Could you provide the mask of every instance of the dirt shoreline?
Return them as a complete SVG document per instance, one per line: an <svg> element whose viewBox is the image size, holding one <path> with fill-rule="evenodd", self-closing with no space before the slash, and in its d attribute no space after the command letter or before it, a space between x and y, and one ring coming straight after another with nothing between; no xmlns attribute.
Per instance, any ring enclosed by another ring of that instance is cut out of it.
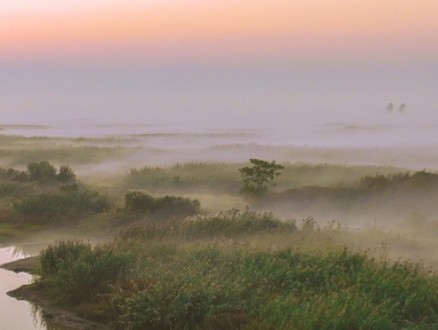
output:
<svg viewBox="0 0 438 330"><path fill-rule="evenodd" d="M24 272L34 275L37 273L37 270L39 266L39 258L40 257L36 256L34 257L30 257L14 261L0 265L0 269L1 268L15 272L15 273Z"/></svg>
<svg viewBox="0 0 438 330"><path fill-rule="evenodd" d="M18 300L24 300L36 305L41 312L48 329L67 330L75 329L80 330L109 330L107 326L82 318L68 310L55 305L50 301L42 297L41 293L33 283L28 285L24 285L7 293L7 295ZM26 272L34 275L39 264L39 257L30 257L1 265L0 267L17 273L20 272Z"/></svg>

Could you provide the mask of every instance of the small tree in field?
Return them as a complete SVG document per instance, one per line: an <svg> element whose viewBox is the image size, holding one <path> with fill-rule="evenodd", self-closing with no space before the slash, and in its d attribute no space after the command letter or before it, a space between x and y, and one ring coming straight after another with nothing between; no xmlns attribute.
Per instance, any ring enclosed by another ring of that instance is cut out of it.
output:
<svg viewBox="0 0 438 330"><path fill-rule="evenodd" d="M285 168L274 161L270 162L264 160L256 159L249 159L252 166L240 168L239 171L242 177L243 185L241 192L247 194L260 194L266 192L269 184L271 184L275 186L274 179L281 174L281 170Z"/></svg>

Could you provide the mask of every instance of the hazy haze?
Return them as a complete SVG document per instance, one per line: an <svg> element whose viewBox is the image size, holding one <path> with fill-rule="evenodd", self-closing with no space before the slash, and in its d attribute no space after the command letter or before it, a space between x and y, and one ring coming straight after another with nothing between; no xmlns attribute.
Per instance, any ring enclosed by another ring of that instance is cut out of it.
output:
<svg viewBox="0 0 438 330"><path fill-rule="evenodd" d="M129 1L124 4L97 0L90 3L65 0L53 6L47 1L20 1L5 1L0 6L0 96L1 124L41 124L62 127L56 131L32 132L38 135L110 135L136 133L201 132L262 133L258 138L230 141L224 143L250 142L299 146L362 147L421 146L435 145L438 103L436 84L438 80L438 23L438 4L430 0L405 1L388 0L374 1L317 0L313 1L212 1ZM95 128L95 124L148 125L141 127ZM394 105L394 113L386 113L386 107L391 101ZM398 109L404 102L407 111L399 114Z"/></svg>

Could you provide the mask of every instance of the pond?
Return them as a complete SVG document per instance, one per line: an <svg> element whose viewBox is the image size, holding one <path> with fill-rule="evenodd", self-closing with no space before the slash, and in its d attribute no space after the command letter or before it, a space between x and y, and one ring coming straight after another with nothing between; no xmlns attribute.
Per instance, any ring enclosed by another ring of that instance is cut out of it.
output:
<svg viewBox="0 0 438 330"><path fill-rule="evenodd" d="M55 329L47 325L42 316L37 306L26 301L20 301L8 296L7 292L15 289L32 281L32 275L25 273L16 273L0 268L0 329L15 330L31 330L35 329L39 330L43 330ZM35 255L44 247L39 244L31 244L16 246L0 247L0 264L6 263L27 257Z"/></svg>

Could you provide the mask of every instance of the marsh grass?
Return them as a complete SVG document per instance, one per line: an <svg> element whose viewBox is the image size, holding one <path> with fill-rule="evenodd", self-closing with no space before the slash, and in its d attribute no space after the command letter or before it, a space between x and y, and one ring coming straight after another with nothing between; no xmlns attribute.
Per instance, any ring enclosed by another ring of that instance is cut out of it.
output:
<svg viewBox="0 0 438 330"><path fill-rule="evenodd" d="M204 163L183 163L168 167L160 167L146 166L139 169L131 169L125 177L124 183L127 187L135 189L189 191L206 192L211 191L226 192L232 194L238 194L242 184L238 169L248 164L242 163ZM285 168L278 180L277 190L280 191L287 188L317 185L326 186L349 184L357 182L364 176L380 173L384 175L393 174L397 172L395 168L387 167L359 166L348 166L324 164L320 165L284 163Z"/></svg>
<svg viewBox="0 0 438 330"><path fill-rule="evenodd" d="M90 244L77 241L70 241L66 242L60 242L47 248L40 253L41 267L41 284L46 286L50 290L55 293L56 300L60 302L72 304L83 301L90 301L97 298L97 296L111 290L110 284L115 283L125 275L129 262L128 258L115 252L111 245L102 245L93 248Z"/></svg>
<svg viewBox="0 0 438 330"><path fill-rule="evenodd" d="M41 278L38 284L40 289L59 302L69 305L89 317L95 317L117 329L399 329L406 328L433 329L438 327L438 276L417 263L418 256L430 257L426 264L437 257L424 253L433 247L434 222L418 215L407 221L407 226L418 226L418 235L426 231L430 237L427 243L403 234L385 232L379 228L349 229L336 222L320 225L311 217L300 221L280 219L271 213L258 213L245 209L198 215L183 219L156 219L132 217L130 225L124 224L112 243L95 247L83 242L56 243L41 254ZM321 166L288 164L279 182L279 191L286 187L310 194L304 200L325 194L349 201L353 198L344 191L368 190L373 194L397 187L411 191L431 181L429 176L411 174L398 176L375 175L376 167L348 167L328 165ZM166 168L149 168L128 172L114 197L122 204L127 188L135 185L156 195L161 191L182 191L185 197L195 194L213 196L231 196L232 201L242 201L237 197L240 184L237 168L244 164L222 164L192 163ZM59 186L41 185L34 183L32 194L24 196L16 204L16 211L31 222L35 219L58 220L63 218L104 223L112 216L96 191L80 185L61 190ZM15 228L5 226L4 235L13 235ZM400 261L398 257L408 258L413 257L413 261ZM362 181L368 170L372 178ZM313 182L318 182L319 187L308 189ZM153 197L151 205L155 206L157 197Z"/></svg>
<svg viewBox="0 0 438 330"><path fill-rule="evenodd" d="M128 227L121 231L113 243L93 248L89 244L66 242L49 248L41 256L45 271L42 284L44 290L83 311L84 315L95 316L116 328L131 329L225 329L235 328L254 329L396 329L413 327L431 329L438 326L438 276L419 264L390 258L390 247L396 247L395 243L408 245L413 242L405 237L383 232L374 227L364 230L349 230L336 221L321 226L312 218L289 222L278 219L269 214L232 210L215 215L204 215L180 221L142 222ZM381 245L382 240L388 242L387 248Z"/></svg>
<svg viewBox="0 0 438 330"><path fill-rule="evenodd" d="M131 169L125 178L125 186L132 188L154 190L183 190L209 191L213 190L220 191L238 191L240 184L238 170L238 165L232 164L196 163L186 163L184 164L179 164L169 167L156 167L146 166L139 169Z"/></svg>
<svg viewBox="0 0 438 330"><path fill-rule="evenodd" d="M343 249L327 253L284 250L275 252L261 251L250 251L242 249L226 250L213 247L191 249L166 259L146 259L131 284L140 290L130 288L132 292L118 297L116 303L120 313L115 322L126 329L218 328L309 329L396 329L414 324L425 327L437 325L437 277L428 275L420 266L402 263L387 264L376 261L364 253L353 253Z"/></svg>

